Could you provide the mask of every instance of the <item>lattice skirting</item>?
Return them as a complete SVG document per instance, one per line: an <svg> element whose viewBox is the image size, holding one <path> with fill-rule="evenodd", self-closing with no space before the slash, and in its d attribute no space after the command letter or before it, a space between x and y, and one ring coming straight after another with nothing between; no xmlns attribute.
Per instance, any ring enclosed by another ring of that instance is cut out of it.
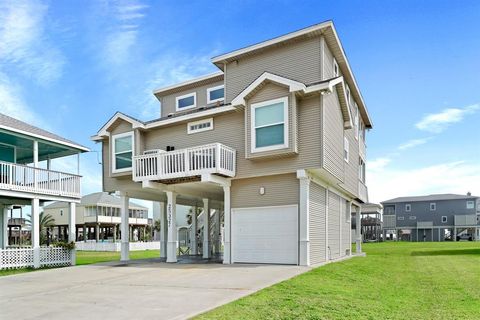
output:
<svg viewBox="0 0 480 320"><path fill-rule="evenodd" d="M12 269L30 267L34 267L34 250L31 248L13 248L11 249L0 249L0 270L5 269ZM67 266L71 264L71 251L63 248L55 247L41 247L39 252L40 256L40 266L42 267Z"/></svg>

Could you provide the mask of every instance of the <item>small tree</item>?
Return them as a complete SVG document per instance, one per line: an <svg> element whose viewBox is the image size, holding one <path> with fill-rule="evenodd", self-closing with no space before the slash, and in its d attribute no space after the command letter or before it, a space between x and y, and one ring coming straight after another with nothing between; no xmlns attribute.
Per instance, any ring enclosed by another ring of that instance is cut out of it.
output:
<svg viewBox="0 0 480 320"><path fill-rule="evenodd" d="M55 225L55 221L53 217L49 214L45 214L44 212L41 212L39 216L39 224L38 229L40 237L40 244L42 245L46 244L48 245L50 241L49 242L49 235L47 235L47 228L53 227ZM32 226L32 219L31 214L29 214L27 220L26 218L26 223L31 226Z"/></svg>

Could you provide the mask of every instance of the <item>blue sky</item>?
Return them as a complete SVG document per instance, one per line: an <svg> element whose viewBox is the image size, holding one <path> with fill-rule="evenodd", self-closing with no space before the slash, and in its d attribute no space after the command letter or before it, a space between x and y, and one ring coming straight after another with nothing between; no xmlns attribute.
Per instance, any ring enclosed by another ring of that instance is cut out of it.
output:
<svg viewBox="0 0 480 320"><path fill-rule="evenodd" d="M470 190L480 196L480 36L480 1L474 1L243 1L201 2L187 1L0 1L0 111L65 136L97 151L101 148L88 139L118 110L146 120L159 116L159 105L151 93L153 89L217 70L209 61L213 56L329 19L333 20L376 127L367 136L369 163L367 177L371 200L378 201L397 196L441 192L465 193ZM101 175L96 152L82 155L83 192L87 193L101 190Z"/></svg>

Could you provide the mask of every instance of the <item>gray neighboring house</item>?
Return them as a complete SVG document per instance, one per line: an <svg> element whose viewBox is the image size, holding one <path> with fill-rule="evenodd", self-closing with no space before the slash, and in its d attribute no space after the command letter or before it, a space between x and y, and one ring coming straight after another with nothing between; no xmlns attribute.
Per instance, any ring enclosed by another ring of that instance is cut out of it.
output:
<svg viewBox="0 0 480 320"><path fill-rule="evenodd" d="M394 239L412 241L480 240L480 225L479 221L480 213L480 197L473 196L469 193L465 195L451 194L436 194L424 196L402 197L392 199L382 202L383 208L383 226L384 238L391 240Z"/></svg>
<svg viewBox="0 0 480 320"><path fill-rule="evenodd" d="M207 259L218 256L223 263L266 263L304 265L314 265L351 256L351 211L356 212L358 220L362 202L369 202L365 178L366 148L365 131L373 126L371 119L333 23L328 21L214 57L211 61L218 71L209 75L155 90L153 94L160 101L159 118L145 122L119 112L106 122L92 139L102 144L103 191L120 193L125 207L129 197L160 202L162 224L160 253L169 262L177 262L177 247L176 205L198 206L208 213L202 224L197 213L192 217L193 236L189 245L189 253ZM122 240L122 261L129 260L128 237ZM359 228L357 230L358 247L360 252Z"/></svg>

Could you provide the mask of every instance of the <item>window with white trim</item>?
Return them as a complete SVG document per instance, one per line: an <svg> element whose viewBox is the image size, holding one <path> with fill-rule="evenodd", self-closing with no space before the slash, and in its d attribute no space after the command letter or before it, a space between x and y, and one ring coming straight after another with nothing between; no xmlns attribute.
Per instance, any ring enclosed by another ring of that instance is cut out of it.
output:
<svg viewBox="0 0 480 320"><path fill-rule="evenodd" d="M197 107L196 106L196 94L195 92L177 97L176 98L176 110L179 111Z"/></svg>
<svg viewBox="0 0 480 320"><path fill-rule="evenodd" d="M447 218L448 220L447 216L442 216L442 223L447 223Z"/></svg>
<svg viewBox="0 0 480 320"><path fill-rule="evenodd" d="M474 209L474 201L467 201L466 206L467 209Z"/></svg>
<svg viewBox="0 0 480 320"><path fill-rule="evenodd" d="M187 126L187 133L190 134L206 131L211 130L213 130L213 118L208 118L210 119L205 119L188 123Z"/></svg>
<svg viewBox="0 0 480 320"><path fill-rule="evenodd" d="M359 135L359 111L358 107L356 103L354 103L354 121L355 137L358 141Z"/></svg>
<svg viewBox="0 0 480 320"><path fill-rule="evenodd" d="M416 216L410 216L409 219L412 220L416 220Z"/></svg>
<svg viewBox="0 0 480 320"><path fill-rule="evenodd" d="M335 58L333 60L333 69L334 77L340 76L339 75L339 67L337 62Z"/></svg>
<svg viewBox="0 0 480 320"><path fill-rule="evenodd" d="M215 87L209 88L207 90L207 104L218 102L224 100L224 85L220 85Z"/></svg>
<svg viewBox="0 0 480 320"><path fill-rule="evenodd" d="M288 96L251 105L251 153L266 151L281 149L288 147Z"/></svg>
<svg viewBox="0 0 480 320"><path fill-rule="evenodd" d="M347 138L348 137L344 137L344 158L345 162L349 163L349 142Z"/></svg>
<svg viewBox="0 0 480 320"><path fill-rule="evenodd" d="M364 183L365 183L366 179L365 178L366 172L366 168L364 160L360 157L359 158L359 180Z"/></svg>
<svg viewBox="0 0 480 320"><path fill-rule="evenodd" d="M430 203L430 211L436 211L436 203Z"/></svg>
<svg viewBox="0 0 480 320"><path fill-rule="evenodd" d="M132 162L134 146L133 132L128 132L126 133L118 134L112 136L112 172L115 173L121 172L130 171L132 167Z"/></svg>
<svg viewBox="0 0 480 320"><path fill-rule="evenodd" d="M404 217L403 216L399 216L398 215L397 220L401 221L399 220L404 220Z"/></svg>
<svg viewBox="0 0 480 320"><path fill-rule="evenodd" d="M411 212L411 204L405 204L405 212Z"/></svg>

